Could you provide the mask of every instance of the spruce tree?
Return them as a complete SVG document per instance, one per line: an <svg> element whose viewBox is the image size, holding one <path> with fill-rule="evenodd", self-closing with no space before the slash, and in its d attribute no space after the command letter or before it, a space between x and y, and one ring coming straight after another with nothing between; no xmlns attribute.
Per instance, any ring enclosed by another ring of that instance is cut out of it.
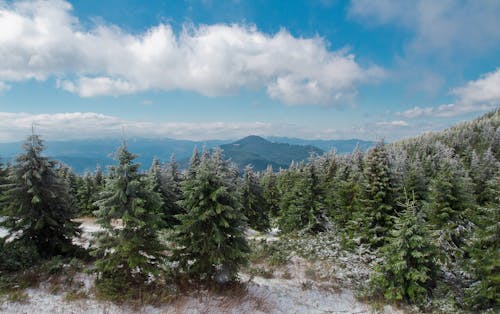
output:
<svg viewBox="0 0 500 314"><path fill-rule="evenodd" d="M446 158L440 161L438 170L435 177L431 179L429 190L429 200L426 206L427 216L434 232L439 246L441 259L448 262L457 262L463 253L463 246L468 229L470 224L468 214L474 207L473 197L471 193L472 189L469 179L460 161L453 158Z"/></svg>
<svg viewBox="0 0 500 314"><path fill-rule="evenodd" d="M153 190L161 196L162 204L161 212L164 223L164 227L171 228L179 223L175 216L181 213L181 209L177 203L180 197L180 193L178 183L178 175L174 170L161 167L159 161L155 158L149 172L150 179L153 183Z"/></svg>
<svg viewBox="0 0 500 314"><path fill-rule="evenodd" d="M277 177L273 170L272 166L270 164L266 170L261 180L261 185L263 189L263 195L265 203L266 208L269 212L270 216L277 217L279 212L279 200L280 198L277 183Z"/></svg>
<svg viewBox="0 0 500 314"><path fill-rule="evenodd" d="M42 139L38 135L32 134L23 145L24 152L17 157L15 163L9 170L3 203L3 209L0 215L6 218L0 225L8 229L10 235L14 240L27 245L34 245L40 256L47 258L56 255L67 255L74 252L73 238L79 235L80 231L77 223L72 221L76 213L73 200L70 194L68 185L57 175L56 163L41 155L44 148Z"/></svg>
<svg viewBox="0 0 500 314"><path fill-rule="evenodd" d="M78 182L77 197L78 206L80 210L80 214L85 215L93 215L98 208L95 204L99 191L96 184L94 179L91 174L87 172Z"/></svg>
<svg viewBox="0 0 500 314"><path fill-rule="evenodd" d="M365 208L362 236L373 248L377 248L383 245L385 237L392 226L392 217L394 213L395 200L394 199L394 187L391 178L391 172L389 155L383 141L376 145L365 157L364 170L364 196L361 201Z"/></svg>
<svg viewBox="0 0 500 314"><path fill-rule="evenodd" d="M371 283L376 291L382 293L386 299L396 301L405 301L419 304L423 303L425 299L432 287L435 275L436 268L435 259L436 248L431 240L431 234L427 227L423 213L416 208L415 201L407 198L404 206L404 210L399 216L395 218L394 229L391 231L386 243L380 250L382 262L376 266L375 271L371 278Z"/></svg>
<svg viewBox="0 0 500 314"><path fill-rule="evenodd" d="M180 221L179 225L175 227L175 234L172 240L176 245L173 251L173 258L184 271L191 277L204 280L223 282L235 280L240 266L246 264L249 247L245 239L246 218L241 211L241 206L236 195L236 187L228 180L220 174L229 170L220 169L221 165L216 163L210 158L202 158L195 171L192 167L190 176L180 184L183 194L180 204L187 212L177 216Z"/></svg>
<svg viewBox="0 0 500 314"><path fill-rule="evenodd" d="M266 204L264 199L262 187L260 186L259 181L251 166L247 166L244 170L244 176L241 191L242 209L244 214L247 218L250 227L259 231L267 231L270 227L268 212L266 209Z"/></svg>
<svg viewBox="0 0 500 314"><path fill-rule="evenodd" d="M488 206L479 208L478 212L474 220L476 226L471 238L468 242L466 251L468 252L470 258L466 260L466 268L472 276L473 282L466 291L466 303L473 311L483 311L490 310L497 313L500 309L500 207L500 179L497 179L496 185L497 199L495 203L488 204Z"/></svg>
<svg viewBox="0 0 500 314"><path fill-rule="evenodd" d="M297 231L303 232L316 233L322 232L328 230L330 226L323 200L320 182L315 168L314 163L310 162L305 168L299 179L293 187L284 197L288 199L287 207L283 208L278 221L281 231L285 233Z"/></svg>
<svg viewBox="0 0 500 314"><path fill-rule="evenodd" d="M159 272L163 257L162 252L164 248L159 241L157 232L161 224L161 196L153 190L153 182L147 177L138 173L139 165L133 161L137 157L127 150L127 145L123 144L116 153L116 158L119 164L111 168L111 177L106 182L105 188L96 204L99 208L97 213L98 221L105 230L96 235L97 248L94 252L99 258L95 266L96 274L96 286L100 292L110 297L125 293L132 293L133 286L142 286L153 276ZM122 222L120 227L113 226L112 221Z"/></svg>

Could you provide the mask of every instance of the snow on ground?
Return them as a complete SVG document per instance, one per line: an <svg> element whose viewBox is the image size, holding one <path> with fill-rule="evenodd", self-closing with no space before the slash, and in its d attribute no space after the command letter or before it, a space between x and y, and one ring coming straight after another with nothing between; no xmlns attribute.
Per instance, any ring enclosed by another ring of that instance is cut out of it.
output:
<svg viewBox="0 0 500 314"><path fill-rule="evenodd" d="M65 299L64 294L53 294L41 288L37 289L28 289L29 300L25 303L4 302L0 304L0 312L11 313L371 313L373 309L368 305L356 300L352 291L348 290L342 290L334 292L314 285L308 288L304 289L298 281L279 279L266 279L257 277L247 284L247 293L240 296L221 296L210 294L204 291L181 297L169 304L157 308L150 306L139 308L133 308L129 306L121 306L107 302L99 301L93 298L83 299L69 302ZM403 313L388 307L384 309L384 313Z"/></svg>
<svg viewBox="0 0 500 314"><path fill-rule="evenodd" d="M0 312L5 313L187 313L373 313L370 305L357 300L351 287L343 283L348 276L345 272L349 273L350 266L345 267L344 262L356 256L337 255L337 249L330 244L319 238L318 246L322 248L319 253L327 255L330 259L334 256L343 266L328 264L321 260L314 262L308 261L296 255L292 256L288 264L274 270L274 278L251 277L246 274L241 274L241 280L246 283L246 291L226 296L214 294L204 290L181 296L170 303L159 307L150 306L138 308L96 300L92 292L92 279L91 275L81 273L74 279L84 282L82 290L89 297L68 302L65 291L54 295L47 287L26 290L28 298L26 303L11 302L0 298ZM102 230L93 218L81 218L76 221L81 222L82 236L74 242L88 246L93 233ZM276 229L268 234L259 234L249 229L247 236L251 239L259 240L264 239L270 242L279 240ZM403 311L386 306L383 313L403 313ZM318 278L312 278L306 274L311 268L318 274ZM298 243L305 248L305 243ZM282 275L287 272L287 279ZM323 252L327 246L330 250ZM354 267L353 271L359 271Z"/></svg>

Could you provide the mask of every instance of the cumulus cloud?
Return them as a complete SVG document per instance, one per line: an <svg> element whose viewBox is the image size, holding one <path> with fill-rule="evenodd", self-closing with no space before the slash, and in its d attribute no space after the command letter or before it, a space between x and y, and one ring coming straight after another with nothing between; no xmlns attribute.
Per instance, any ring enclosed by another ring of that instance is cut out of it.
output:
<svg viewBox="0 0 500 314"><path fill-rule="evenodd" d="M58 87L84 97L128 94L151 90L161 90L165 91L177 89L192 91L208 96L216 96L236 93L241 89L265 89L270 97L287 104L313 104L332 105L349 103L356 94L357 85L383 76L383 71L376 66L362 67L356 61L354 56L345 50L332 51L327 48L329 44L322 37L296 38L285 30L272 34L261 33L255 26L232 24L198 25L185 25L182 31L176 34L169 24L160 24L140 34L131 34L115 26L99 23L87 30L72 13L72 7L68 2L60 0L0 3L0 77L0 81L13 82L31 79L44 80L53 76L58 78Z"/></svg>
<svg viewBox="0 0 500 314"><path fill-rule="evenodd" d="M456 103L444 104L434 107L421 107L417 106L408 110L396 113L396 115L408 118L429 117L439 117L443 118L452 117L473 112L487 111L500 106L500 69L496 69L495 71L482 75L479 79L470 81L463 86L452 89L450 93L456 96Z"/></svg>
<svg viewBox="0 0 500 314"><path fill-rule="evenodd" d="M463 104L477 104L488 105L488 104L500 106L500 67L494 71L486 74L477 80L468 82L465 86L459 87L452 90L452 93L458 97L458 101Z"/></svg>

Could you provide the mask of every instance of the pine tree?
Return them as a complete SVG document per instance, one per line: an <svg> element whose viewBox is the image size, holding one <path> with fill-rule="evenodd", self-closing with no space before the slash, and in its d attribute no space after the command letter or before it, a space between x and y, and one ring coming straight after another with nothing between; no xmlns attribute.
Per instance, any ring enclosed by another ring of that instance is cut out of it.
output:
<svg viewBox="0 0 500 314"><path fill-rule="evenodd" d="M422 212L417 210L414 199L410 201L407 197L404 207L404 211L395 219L394 228L391 232L386 244L381 248L382 262L376 266L375 271L371 278L371 282L376 292L381 292L387 300L404 301L420 304L424 301L429 292L432 287L435 275L436 268L435 259L436 247L432 244L430 231L426 228L426 222Z"/></svg>
<svg viewBox="0 0 500 314"><path fill-rule="evenodd" d="M15 163L9 171L8 182L5 186L4 208L1 214L5 219L0 225L8 229L11 237L20 242L35 246L40 256L47 258L56 255L67 255L74 252L73 238L79 235L78 224L70 220L75 217L76 211L67 185L57 174L56 163L41 155L44 148L42 139L38 135L32 134L23 145L24 152L17 157Z"/></svg>
<svg viewBox="0 0 500 314"><path fill-rule="evenodd" d="M97 213L98 222L106 230L96 235L97 248L94 253L100 259L96 262L95 269L97 274L96 281L96 286L100 292L110 297L125 293L131 293L132 286L143 286L151 277L159 272L162 256L163 247L158 239L157 232L161 224L161 198L159 194L153 191L153 182L146 176L139 174L139 164L133 162L136 157L127 150L127 145L123 144L116 153L116 158L119 164L111 168L111 177L106 182L105 188L96 204L100 207ZM119 220L122 226L120 228L112 226L112 220Z"/></svg>
<svg viewBox="0 0 500 314"><path fill-rule="evenodd" d="M263 189L263 195L265 203L266 208L269 212L270 216L277 217L279 212L279 197L280 199L277 183L277 177L273 170L272 166L270 164L266 170L261 180L261 185Z"/></svg>
<svg viewBox="0 0 500 314"><path fill-rule="evenodd" d="M94 179L91 174L87 172L79 181L77 191L77 200L79 209L81 214L86 215L92 215L98 208L94 203L96 202L99 191L96 184Z"/></svg>
<svg viewBox="0 0 500 314"><path fill-rule="evenodd" d="M165 228L171 228L177 224L178 224L178 220L175 216L182 212L177 202L179 200L180 194L178 183L178 175L173 169L166 169L166 167L160 167L159 161L155 158L149 172L150 179L153 183L153 191L161 195L162 205L161 213Z"/></svg>
<svg viewBox="0 0 500 314"><path fill-rule="evenodd" d="M466 290L466 303L473 311L481 311L492 310L497 313L500 309L500 207L500 178L498 178L496 186L497 196L496 203L489 204L488 207L479 208L478 212L474 220L476 226L471 238L467 244L467 251L470 257L466 263L466 268L472 276L473 282L470 287Z"/></svg>
<svg viewBox="0 0 500 314"><path fill-rule="evenodd" d="M259 181L251 166L247 166L244 170L244 177L241 192L242 208L244 215L248 218L249 226L258 231L265 231L269 230L270 226L268 214L266 210L266 205L264 200L262 187L260 186Z"/></svg>
<svg viewBox="0 0 500 314"><path fill-rule="evenodd" d="M394 187L391 178L390 159L383 140L367 154L365 158L364 169L364 195L362 202L365 208L362 236L370 243L373 248L377 248L384 244L385 237L392 226L392 217L394 213L395 200L394 197Z"/></svg>
<svg viewBox="0 0 500 314"><path fill-rule="evenodd" d="M297 231L304 232L317 233L325 231L329 229L329 223L323 201L322 193L319 179L317 175L314 163L310 162L306 167L298 180L293 187L284 197L287 201L286 202L287 207L282 208L278 222L281 231L287 233Z"/></svg>
<svg viewBox="0 0 500 314"><path fill-rule="evenodd" d="M483 153L480 159L474 150L471 159L471 164L470 175L472 180L474 184L474 193L476 197L478 205L484 205L495 201L495 194L491 192L487 185L488 181L492 180L495 176L499 174L500 168L500 164L493 155L491 147Z"/></svg>
<svg viewBox="0 0 500 314"><path fill-rule="evenodd" d="M178 216L180 223L175 229L175 234L172 240L176 245L173 252L173 259L179 263L180 268L187 272L192 277L204 280L214 280L218 282L226 282L236 279L239 267L247 263L247 256L249 249L245 236L246 218L241 211L241 207L236 196L236 187L219 173L229 171L218 168L222 165L217 165L212 158L202 158L199 164L187 179L181 183L183 198L179 203L187 212Z"/></svg>
<svg viewBox="0 0 500 314"><path fill-rule="evenodd" d="M428 189L426 180L422 171L423 167L421 163L418 159L416 160L407 160L407 167L404 179L404 189L413 195L418 206L427 200Z"/></svg>
<svg viewBox="0 0 500 314"><path fill-rule="evenodd" d="M460 161L453 158L446 158L440 161L438 170L435 177L431 179L429 190L429 201L426 205L427 216L433 228L440 250L442 261L456 262L463 253L462 245L464 244L466 235L465 234L468 230L469 221L467 212L473 209L474 205L473 200L471 183Z"/></svg>

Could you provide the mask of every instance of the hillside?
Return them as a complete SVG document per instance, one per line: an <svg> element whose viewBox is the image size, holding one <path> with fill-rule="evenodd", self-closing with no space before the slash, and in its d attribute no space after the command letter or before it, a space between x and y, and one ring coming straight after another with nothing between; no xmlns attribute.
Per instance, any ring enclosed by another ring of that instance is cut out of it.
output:
<svg viewBox="0 0 500 314"><path fill-rule="evenodd" d="M225 156L237 164L242 168L246 165L251 164L255 170L264 170L269 165L273 166L273 169L287 168L292 161L301 161L306 160L312 152L318 155L324 152L320 149L310 145L294 145L286 143L274 143L257 136L249 136L230 144L220 145L224 152Z"/></svg>
<svg viewBox="0 0 500 314"><path fill-rule="evenodd" d="M287 168L292 160L299 161L307 159L311 150L320 155L322 150L307 144L309 140L301 140L305 145L292 145L284 143L273 143L257 136L250 136L232 143L228 140L190 141L186 140L133 138L128 140L128 146L137 156L142 169L148 169L154 156L164 161L168 161L173 153L182 168L187 167L189 159L195 147L199 149L205 147L210 149L220 145L224 150L225 156L235 162L241 167L251 163L257 170L265 169L269 163L274 169ZM81 174L87 171L93 171L97 165L104 167L114 163L113 156L116 149L121 143L121 139L90 139L86 140L64 141L47 141L45 154L72 167L75 172ZM11 160L21 152L21 142L13 143L0 143L0 157L5 160Z"/></svg>

